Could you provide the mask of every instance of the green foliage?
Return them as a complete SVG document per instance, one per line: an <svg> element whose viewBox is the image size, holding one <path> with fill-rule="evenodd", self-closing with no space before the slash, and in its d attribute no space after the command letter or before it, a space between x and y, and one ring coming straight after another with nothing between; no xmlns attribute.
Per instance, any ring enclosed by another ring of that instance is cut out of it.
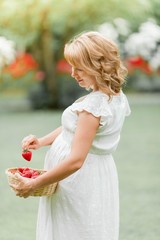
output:
<svg viewBox="0 0 160 240"><path fill-rule="evenodd" d="M0 34L16 42L18 50L26 51L30 51L39 64L39 68L46 73L46 83L49 93L54 99L54 104L57 108L58 84L58 77L56 74L56 62L63 57L63 52L64 44L72 37L76 34L83 31L96 29L97 25L115 18L120 17L126 18L132 21L134 24L140 21L144 16L144 6L140 0L131 1L125 0L86 0L22 0L0 0L0 7L1 11L0 18Z"/></svg>
<svg viewBox="0 0 160 240"><path fill-rule="evenodd" d="M160 24L160 1L158 0L149 0L150 6L150 11L149 12L150 16L154 18L155 20L156 18L157 23Z"/></svg>
<svg viewBox="0 0 160 240"><path fill-rule="evenodd" d="M140 1L129 2L126 0L121 1L117 0L101 0L97 1L93 0L83 0L79 1L73 0L50 0L46 1L42 0L23 0L25 1L17 0L1 0L0 3L1 12L0 19L0 34L5 35L15 40L19 44L23 47L26 47L31 45L38 40L40 35L43 30L47 30L52 31L53 34L59 37L67 39L72 35L77 32L92 28L94 28L95 25L114 18L117 17L129 17L138 16L138 12L142 12L142 4L136 4Z"/></svg>

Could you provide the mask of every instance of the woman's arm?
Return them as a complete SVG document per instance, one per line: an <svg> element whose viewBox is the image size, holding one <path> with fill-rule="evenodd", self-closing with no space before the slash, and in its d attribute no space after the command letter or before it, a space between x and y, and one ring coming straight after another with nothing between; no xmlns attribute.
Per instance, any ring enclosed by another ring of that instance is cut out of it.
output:
<svg viewBox="0 0 160 240"><path fill-rule="evenodd" d="M61 132L61 127L60 127L56 129L52 132L46 135L45 136L38 139L40 144L40 147L43 146L51 145L53 142Z"/></svg>
<svg viewBox="0 0 160 240"><path fill-rule="evenodd" d="M80 169L88 153L96 133L97 129L99 125L99 118L94 117L91 113L83 112L79 114L79 116L77 126L77 127L73 141L71 152L63 161L54 168L50 170L45 174L38 178L36 180L34 184L34 188L38 188L42 186L47 185L54 182L57 182L67 177L75 172Z"/></svg>
<svg viewBox="0 0 160 240"><path fill-rule="evenodd" d="M57 166L50 170L46 173L33 180L26 184L23 180L21 183L17 188L16 186L15 190L19 193L16 194L25 197L29 196L30 193L35 190L39 188L52 183L57 182L67 177L75 172L81 168L83 164L88 153L94 138L96 134L97 129L99 125L100 118L96 117L95 117L91 114L85 111L79 113L79 116L76 130L72 145L70 154L60 163Z"/></svg>
<svg viewBox="0 0 160 240"><path fill-rule="evenodd" d="M22 149L37 149L43 146L51 145L56 138L61 132L61 127L60 127L56 129L52 132L43 137L39 138L38 138L34 135L30 135L26 137L22 140Z"/></svg>

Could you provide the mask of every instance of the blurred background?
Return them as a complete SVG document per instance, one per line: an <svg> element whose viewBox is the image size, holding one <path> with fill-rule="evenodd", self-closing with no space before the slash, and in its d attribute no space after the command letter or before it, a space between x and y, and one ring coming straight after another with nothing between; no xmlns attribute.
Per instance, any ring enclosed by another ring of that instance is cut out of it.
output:
<svg viewBox="0 0 160 240"><path fill-rule="evenodd" d="M70 0L53 1L47 0L0 0L1 13L0 18L0 98L1 102L12 98L12 102L18 103L18 97L21 103L28 103L32 109L63 108L67 106L83 92L70 77L70 68L63 56L64 44L74 36L82 31L93 30L98 31L115 41L119 46L123 60L129 71L128 82L125 91L160 92L160 25L160 15L159 10L160 4L158 0L137 0L130 2L126 0L120 1L116 0L101 0L97 1L93 0L80 0L82 1Z"/></svg>
<svg viewBox="0 0 160 240"><path fill-rule="evenodd" d="M120 240L159 240L160 233L159 226L160 217L159 213L160 207L160 191L159 187L160 177L159 171L160 167L159 158L160 129L159 125L160 115L160 0L136 0L132 1L124 0L60 0L0 0L0 131L1 135L0 142L0 178L1 203L0 210L0 240L35 240L36 217L38 204L38 198L32 198L25 200L17 198L9 189L5 173L6 167L23 166L42 168L46 149L42 149L34 153L35 162L26 163L21 158L21 141L23 137L31 133L42 136L60 125L62 111L75 100L86 92L79 87L70 75L70 67L63 57L64 44L74 36L80 32L93 30L101 33L116 42L119 47L122 59L128 70L128 78L124 90L130 102L132 113L123 129L120 146L115 154L120 181L121 222L120 235ZM41 159L38 163L37 159Z"/></svg>

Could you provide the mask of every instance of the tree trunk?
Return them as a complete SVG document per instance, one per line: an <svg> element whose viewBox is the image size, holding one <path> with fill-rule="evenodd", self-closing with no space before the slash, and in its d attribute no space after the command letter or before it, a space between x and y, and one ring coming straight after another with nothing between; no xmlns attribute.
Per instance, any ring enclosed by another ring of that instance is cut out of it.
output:
<svg viewBox="0 0 160 240"><path fill-rule="evenodd" d="M56 69L55 71L56 65L54 56L53 43L54 40L52 34L47 30L43 30L41 37L41 42L42 50L41 48L42 53L43 69L44 70L46 75L45 78L50 99L50 104L54 106L55 107L57 107L58 103L58 91L55 76L56 78Z"/></svg>

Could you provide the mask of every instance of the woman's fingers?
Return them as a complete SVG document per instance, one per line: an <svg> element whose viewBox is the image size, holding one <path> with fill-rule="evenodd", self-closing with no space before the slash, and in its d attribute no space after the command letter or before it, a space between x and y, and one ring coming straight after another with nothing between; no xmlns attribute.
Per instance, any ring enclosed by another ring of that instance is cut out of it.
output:
<svg viewBox="0 0 160 240"><path fill-rule="evenodd" d="M35 142L35 136L34 135L30 135L26 137L22 140L22 146L23 148L27 148L31 142L32 143L34 140Z"/></svg>
<svg viewBox="0 0 160 240"><path fill-rule="evenodd" d="M38 146L38 140L35 135L31 135L33 134L30 135L26 137L22 140L22 149L36 149Z"/></svg>
<svg viewBox="0 0 160 240"><path fill-rule="evenodd" d="M18 180L20 181L19 184L10 184L10 186L14 191L16 194L16 196L22 197L26 198L30 196L30 192L31 192L29 188L28 189L27 184L28 180L23 178L23 177L18 174L20 173L16 173L15 175Z"/></svg>
<svg viewBox="0 0 160 240"><path fill-rule="evenodd" d="M19 186L21 183L25 183L26 179L25 181L24 177L22 177L17 171L14 175L16 179L18 179L20 181Z"/></svg>

